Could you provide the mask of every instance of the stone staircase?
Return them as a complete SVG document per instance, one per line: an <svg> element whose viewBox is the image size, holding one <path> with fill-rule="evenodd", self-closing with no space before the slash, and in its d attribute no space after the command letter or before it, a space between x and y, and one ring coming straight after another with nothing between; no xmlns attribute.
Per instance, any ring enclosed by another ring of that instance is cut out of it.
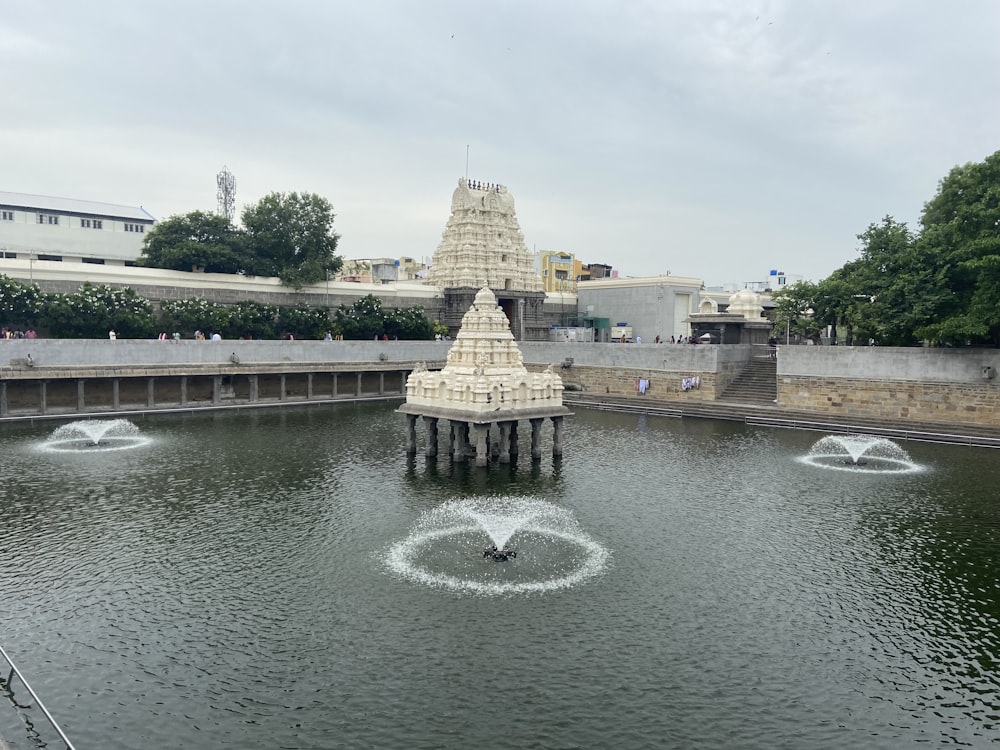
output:
<svg viewBox="0 0 1000 750"><path fill-rule="evenodd" d="M776 360L761 357L751 359L745 368L721 395L718 400L724 402L732 402L744 404L754 404L769 405L774 404L777 397L777 387Z"/></svg>

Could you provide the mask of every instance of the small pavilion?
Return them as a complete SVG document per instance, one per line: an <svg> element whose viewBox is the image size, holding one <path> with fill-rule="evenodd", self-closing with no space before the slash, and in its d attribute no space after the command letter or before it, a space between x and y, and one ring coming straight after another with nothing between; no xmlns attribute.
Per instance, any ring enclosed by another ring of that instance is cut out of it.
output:
<svg viewBox="0 0 1000 750"><path fill-rule="evenodd" d="M551 366L542 373L530 373L525 367L505 313L488 287L484 287L476 295L473 304L465 314L454 343L448 353L445 367L439 371L430 371L421 363L408 376L406 384L406 402L397 409L408 419L408 454L416 454L416 419L421 416L427 425L426 456L436 456L438 451L438 421L444 418L450 422L449 451L456 462L474 456L476 466L486 466L492 456L501 463L508 463L517 455L518 421L527 420L531 426L531 453L533 460L541 457L541 425L549 418L553 426L553 456L562 456L562 421L570 412L562 403L563 383ZM491 434L497 436L491 445Z"/></svg>

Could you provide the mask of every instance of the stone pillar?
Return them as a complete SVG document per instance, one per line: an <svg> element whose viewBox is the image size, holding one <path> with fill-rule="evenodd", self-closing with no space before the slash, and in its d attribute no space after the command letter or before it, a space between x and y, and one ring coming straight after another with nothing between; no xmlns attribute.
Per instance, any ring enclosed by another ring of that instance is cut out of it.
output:
<svg viewBox="0 0 1000 750"><path fill-rule="evenodd" d="M150 376L147 380L147 407L152 409L155 405L155 378Z"/></svg>
<svg viewBox="0 0 1000 750"><path fill-rule="evenodd" d="M473 428L475 435L475 445L476 449L475 466L484 467L488 465L488 460L489 446L488 442L489 424L475 424Z"/></svg>
<svg viewBox="0 0 1000 750"><path fill-rule="evenodd" d="M77 408L81 413L85 408L85 381L82 379L77 379Z"/></svg>
<svg viewBox="0 0 1000 750"><path fill-rule="evenodd" d="M112 378L112 408L116 410L120 408L120 380L117 378Z"/></svg>
<svg viewBox="0 0 1000 750"><path fill-rule="evenodd" d="M512 422L508 421L501 421L499 424L499 456L498 454L499 463L504 464L510 463L510 435Z"/></svg>
<svg viewBox="0 0 1000 750"><path fill-rule="evenodd" d="M259 399L259 377L256 373L252 375L248 376L249 384L249 398L250 402L257 402Z"/></svg>
<svg viewBox="0 0 1000 750"><path fill-rule="evenodd" d="M313 397L313 373L309 372L307 375L307 399L312 401Z"/></svg>
<svg viewBox="0 0 1000 750"><path fill-rule="evenodd" d="M8 412L7 387L7 383L0 381L0 416L7 416Z"/></svg>
<svg viewBox="0 0 1000 750"><path fill-rule="evenodd" d="M42 380L39 383L39 395L40 413L43 414L47 413L47 385L46 381ZM115 386L115 396L117 397L117 387L118 382L116 378L114 382ZM116 399L115 407L117 408L117 398Z"/></svg>
<svg viewBox="0 0 1000 750"><path fill-rule="evenodd" d="M518 454L518 421L513 421L509 423L510 427L510 445L509 452L512 460L516 458Z"/></svg>
<svg viewBox="0 0 1000 750"><path fill-rule="evenodd" d="M412 456L416 454L416 415L408 414L406 415L407 423L407 455Z"/></svg>
<svg viewBox="0 0 1000 750"><path fill-rule="evenodd" d="M279 386L280 390L279 395L279 401L283 401L286 400L286 381L287 376L284 372L280 375Z"/></svg>
<svg viewBox="0 0 1000 750"><path fill-rule="evenodd" d="M438 419L435 417L423 416L427 429L427 442L424 454L428 457L433 457L437 456L438 450ZM360 373L359 375L359 386L360 384Z"/></svg>
<svg viewBox="0 0 1000 750"><path fill-rule="evenodd" d="M222 375L215 375L213 378L212 403L216 404L220 403L221 397L221 393Z"/></svg>
<svg viewBox="0 0 1000 750"><path fill-rule="evenodd" d="M453 459L457 462L464 462L466 458L466 445L468 441L467 432L468 434L468 423L456 421L452 423L452 451Z"/></svg>
<svg viewBox="0 0 1000 750"><path fill-rule="evenodd" d="M180 376L180 403L182 406L187 404L188 399L187 396L187 390L188 380L187 376Z"/></svg>
<svg viewBox="0 0 1000 750"><path fill-rule="evenodd" d="M383 370L379 374L379 395L383 395L385 392L385 374Z"/></svg>
<svg viewBox="0 0 1000 750"><path fill-rule="evenodd" d="M552 416L551 420L553 424L553 457L561 457L563 453L562 440L562 429L563 417L559 416Z"/></svg>
<svg viewBox="0 0 1000 750"><path fill-rule="evenodd" d="M356 397L360 398L362 394L362 378L363 374L360 370L356 374Z"/></svg>
<svg viewBox="0 0 1000 750"><path fill-rule="evenodd" d="M537 459L541 458L540 439L540 426L544 420L541 418L531 418L529 421L531 425L531 455L533 459Z"/></svg>
<svg viewBox="0 0 1000 750"><path fill-rule="evenodd" d="M338 373L334 372L332 378L333 376L333 382L332 397L337 399L338 393Z"/></svg>

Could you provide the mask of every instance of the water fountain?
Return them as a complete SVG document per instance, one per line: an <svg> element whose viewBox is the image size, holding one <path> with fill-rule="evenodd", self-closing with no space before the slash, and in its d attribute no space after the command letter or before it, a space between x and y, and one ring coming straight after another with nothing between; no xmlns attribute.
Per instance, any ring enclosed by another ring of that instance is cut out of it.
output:
<svg viewBox="0 0 1000 750"><path fill-rule="evenodd" d="M610 553L582 530L568 510L547 502L526 497L492 496L453 500L425 513L417 522L408 537L392 546L384 557L389 570L408 580L461 592L490 595L544 592L571 587L600 573L606 565ZM484 565L483 561L511 563L507 565ZM516 537L519 549L508 546Z"/></svg>
<svg viewBox="0 0 1000 750"><path fill-rule="evenodd" d="M816 442L807 455L800 459L805 463L823 468L871 473L910 473L922 470L898 444L888 439L876 436L860 434L829 435Z"/></svg>
<svg viewBox="0 0 1000 750"><path fill-rule="evenodd" d="M143 437L135 424L125 419L118 418L109 420L80 420L59 426L42 445L44 449L57 452L110 451L137 447L149 443L148 438Z"/></svg>

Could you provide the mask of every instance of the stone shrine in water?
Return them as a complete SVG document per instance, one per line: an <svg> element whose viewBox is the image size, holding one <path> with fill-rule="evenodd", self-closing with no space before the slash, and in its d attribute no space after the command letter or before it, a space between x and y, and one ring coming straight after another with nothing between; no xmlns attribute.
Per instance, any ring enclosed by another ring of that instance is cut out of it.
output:
<svg viewBox="0 0 1000 750"><path fill-rule="evenodd" d="M442 323L455 333L481 287L488 286L496 296L496 304L504 311L516 340L547 340L549 326L544 317L545 294L541 277L535 268L534 259L526 244L516 216L513 197L505 186L461 178L452 196L451 214L433 258L428 281L441 289L444 300Z"/></svg>
<svg viewBox="0 0 1000 750"><path fill-rule="evenodd" d="M398 410L408 418L408 454L416 454L416 419L422 416L427 426L426 456L436 456L438 448L438 420L445 419L450 421L449 451L457 462L474 455L476 466L486 466L492 456L501 463L508 463L517 453L517 428L519 420L528 420L531 426L531 458L541 458L540 429L546 418L551 419L553 426L553 456L562 455L562 419L571 412L562 404L563 383L551 366L542 373L531 373L525 367L507 318L490 289L484 286L476 295L472 305L465 314L458 334L448 353L445 367L439 371L429 371L422 363L412 371L406 381L406 401ZM491 431L495 438L491 445Z"/></svg>

